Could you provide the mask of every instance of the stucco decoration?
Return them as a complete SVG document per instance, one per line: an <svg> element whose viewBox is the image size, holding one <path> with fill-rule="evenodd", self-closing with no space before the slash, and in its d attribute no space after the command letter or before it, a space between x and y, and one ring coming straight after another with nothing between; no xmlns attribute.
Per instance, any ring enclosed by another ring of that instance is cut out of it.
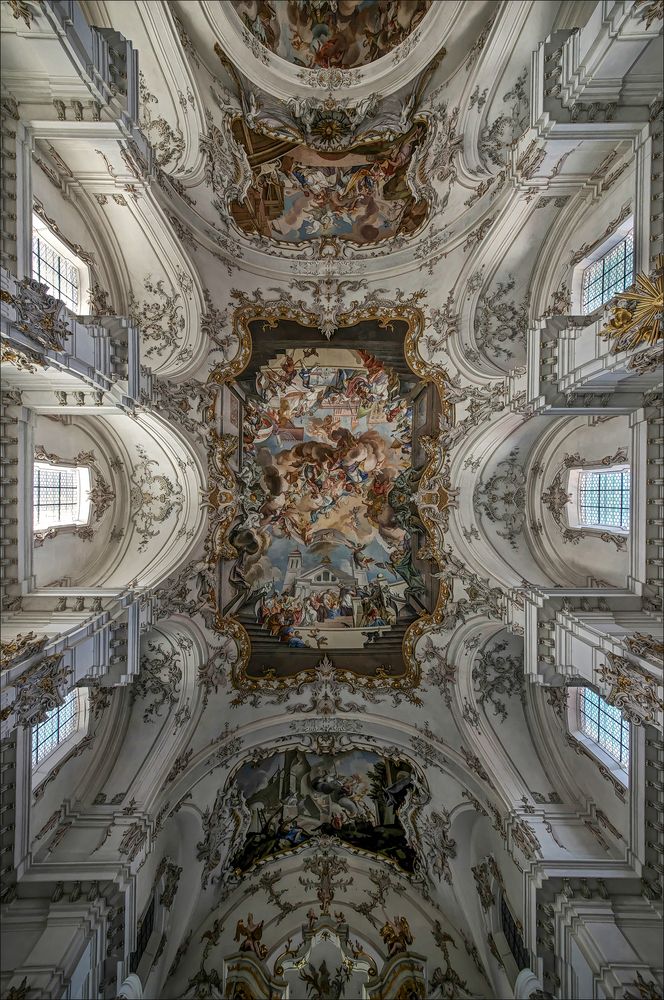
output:
<svg viewBox="0 0 664 1000"><path fill-rule="evenodd" d="M334 68L349 69L370 63L385 55L401 44L420 23L430 6L432 0L391 0L387 2L351 0L316 3L291 0L233 0L233 6L242 23L252 36L273 53L294 64L306 68Z"/></svg>

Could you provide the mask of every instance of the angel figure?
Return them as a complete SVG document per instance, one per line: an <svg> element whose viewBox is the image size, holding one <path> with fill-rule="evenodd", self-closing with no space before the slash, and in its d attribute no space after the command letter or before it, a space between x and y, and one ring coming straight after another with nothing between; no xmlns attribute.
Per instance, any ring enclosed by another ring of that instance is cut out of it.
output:
<svg viewBox="0 0 664 1000"><path fill-rule="evenodd" d="M361 570L368 569L375 561L373 558L367 555L362 555L368 543L360 544L355 544L347 542L344 542L345 547L351 551L353 563L355 567Z"/></svg>
<svg viewBox="0 0 664 1000"><path fill-rule="evenodd" d="M260 921L260 923L254 923L253 914L249 912L246 923L241 919L237 922L234 940L237 942L244 939L240 945L240 951L245 952L254 952L259 959L264 959L268 952L268 948L261 943L264 921Z"/></svg>
<svg viewBox="0 0 664 1000"><path fill-rule="evenodd" d="M393 920L388 919L380 930L381 936L388 949L388 957L392 957L398 954L406 952L409 945L413 944L413 937L407 920L405 916L400 917L395 916Z"/></svg>

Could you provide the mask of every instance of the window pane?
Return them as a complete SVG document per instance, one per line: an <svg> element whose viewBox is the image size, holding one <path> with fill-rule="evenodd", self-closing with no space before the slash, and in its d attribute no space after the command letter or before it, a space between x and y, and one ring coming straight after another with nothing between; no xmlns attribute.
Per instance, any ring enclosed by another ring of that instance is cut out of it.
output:
<svg viewBox="0 0 664 1000"><path fill-rule="evenodd" d="M56 466L35 461L33 483L33 531L51 527L85 523L89 517L90 501L89 497L90 483L90 469Z"/></svg>
<svg viewBox="0 0 664 1000"><path fill-rule="evenodd" d="M610 705L595 692L587 688L582 688L579 706L579 724L581 731L597 744L626 769L629 762L629 725L618 708Z"/></svg>
<svg viewBox="0 0 664 1000"><path fill-rule="evenodd" d="M582 525L619 528L623 530L629 530L630 522L630 470L622 470L618 472L599 471L585 472L580 474L578 494L580 521Z"/></svg>
<svg viewBox="0 0 664 1000"><path fill-rule="evenodd" d="M79 287L79 270L68 259L63 257L40 236L35 234L32 241L32 277L41 283L47 285L50 294L64 302L66 306L73 311L77 311Z"/></svg>
<svg viewBox="0 0 664 1000"><path fill-rule="evenodd" d="M603 257L589 265L583 272L582 281L582 309L584 313L592 312L602 304L630 286L633 282L633 231L628 236L609 251Z"/></svg>
<svg viewBox="0 0 664 1000"><path fill-rule="evenodd" d="M74 689L66 697L63 704L50 711L44 720L32 728L31 736L32 740L32 764L33 768L52 753L68 736L76 730L78 719L78 702L77 693Z"/></svg>

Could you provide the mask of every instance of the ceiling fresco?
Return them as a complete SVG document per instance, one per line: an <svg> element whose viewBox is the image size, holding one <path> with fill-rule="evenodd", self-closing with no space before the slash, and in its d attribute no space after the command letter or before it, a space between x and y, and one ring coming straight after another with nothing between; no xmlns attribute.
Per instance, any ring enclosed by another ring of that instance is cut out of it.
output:
<svg viewBox="0 0 664 1000"><path fill-rule="evenodd" d="M377 855L408 872L413 872L415 857L400 818L401 808L408 810L409 790L414 787L414 775L409 763L360 749L340 754L316 754L295 749L277 753L258 763L247 763L240 768L234 779L251 818L245 839L232 861L237 870L245 871L260 861L304 847L313 838L324 836L333 838L348 846Z"/></svg>
<svg viewBox="0 0 664 1000"><path fill-rule="evenodd" d="M409 177L409 166L424 142L427 130L423 123L418 123L396 139L370 141L334 152L335 146L345 142L347 124L343 115L326 115L317 123L321 135L311 137L325 146L323 150L256 132L239 119L233 125L234 138L246 151L253 179L243 202L231 202L230 209L236 223L244 232L287 243L299 243L322 238L336 238L362 246L373 244L401 235L411 235L421 227L428 215L428 200L415 197Z"/></svg>
<svg viewBox="0 0 664 1000"><path fill-rule="evenodd" d="M371 321L338 331L333 344L312 346L311 330L291 321L282 321L279 337L265 337L265 324L258 320L248 325L254 338L247 368L224 389L223 412L235 443L231 457L233 487L239 498L233 523L228 526L228 547L219 563L221 613L244 628L247 677L274 682L333 666L358 676L400 678L409 674L402 647L410 628L436 610L439 588L431 560L422 550L429 536L415 497L429 474L428 436L435 427L441 407L438 387L413 373L403 352L407 324L395 318L388 333Z"/></svg>
<svg viewBox="0 0 664 1000"><path fill-rule="evenodd" d="M431 0L233 0L233 5L243 24L259 42L275 54L298 66L309 68L353 68L373 62L393 50L419 25L431 5Z"/></svg>

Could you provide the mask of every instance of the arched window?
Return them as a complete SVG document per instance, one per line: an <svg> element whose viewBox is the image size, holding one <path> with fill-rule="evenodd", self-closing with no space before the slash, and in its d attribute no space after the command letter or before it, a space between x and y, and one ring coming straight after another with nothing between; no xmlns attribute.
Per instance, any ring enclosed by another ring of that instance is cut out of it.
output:
<svg viewBox="0 0 664 1000"><path fill-rule="evenodd" d="M626 772L629 765L630 731L629 724L617 707L610 705L595 691L584 686L578 692L578 730L606 753Z"/></svg>
<svg viewBox="0 0 664 1000"><path fill-rule="evenodd" d="M631 497L631 484L630 469L626 464L609 468L587 469L571 469L569 479L568 490L572 497L568 518L571 527L605 529L619 533L628 533L630 529Z"/></svg>
<svg viewBox="0 0 664 1000"><path fill-rule="evenodd" d="M76 255L58 235L52 231L38 215L33 215L32 254L32 277L39 282L48 286L49 294L60 300L74 313L81 314L86 312L90 286L90 275L88 265Z"/></svg>
<svg viewBox="0 0 664 1000"><path fill-rule="evenodd" d="M88 524L91 504L89 493L91 486L89 467L61 466L43 462L34 462L33 497L34 531L60 526Z"/></svg>
<svg viewBox="0 0 664 1000"><path fill-rule="evenodd" d="M521 926L515 919L505 897L504 893L501 893L500 909L501 923L501 928L518 969L520 971L530 966L530 958L524 944Z"/></svg>
<svg viewBox="0 0 664 1000"><path fill-rule="evenodd" d="M47 758L51 756L58 747L77 731L79 719L79 693L75 688L66 697L62 705L58 706L47 713L45 719L32 727L31 738L32 760L33 771Z"/></svg>
<svg viewBox="0 0 664 1000"><path fill-rule="evenodd" d="M632 284L634 279L633 231L630 231L609 249L600 248L601 255L584 267L581 282L581 305L583 314L590 313Z"/></svg>

